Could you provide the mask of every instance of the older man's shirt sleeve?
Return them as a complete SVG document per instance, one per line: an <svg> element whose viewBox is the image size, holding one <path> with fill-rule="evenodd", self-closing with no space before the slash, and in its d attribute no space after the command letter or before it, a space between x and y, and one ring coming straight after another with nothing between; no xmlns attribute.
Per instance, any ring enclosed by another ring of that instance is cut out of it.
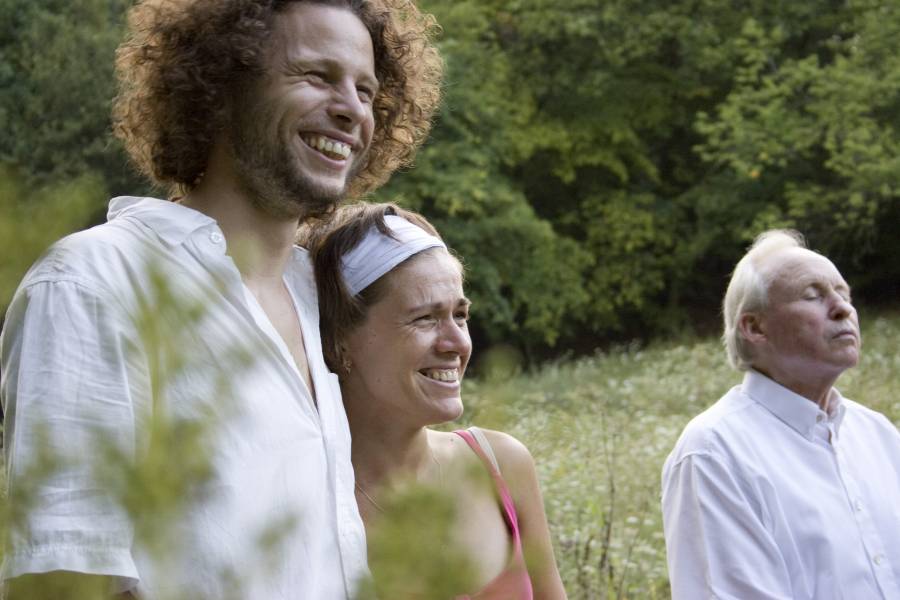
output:
<svg viewBox="0 0 900 600"><path fill-rule="evenodd" d="M713 456L702 453L689 453L665 464L662 482L662 504L669 573L673 600L719 599L724 600L789 600L793 598L788 570L775 542L760 515L761 508L756 506L729 469Z"/></svg>
<svg viewBox="0 0 900 600"><path fill-rule="evenodd" d="M73 278L40 279L19 289L8 312L2 339L2 385L0 395L5 413L4 450L12 499L26 492L27 515L13 522L9 552L5 553L1 574L4 579L25 574L61 570L118 577L120 582L137 581L138 575L131 553L133 534L131 522L108 489L99 484L93 469L102 463L103 444L112 444L129 458L135 451L135 391L148 383L139 368L112 299ZM40 457L49 457L55 467L48 472L40 466Z"/></svg>

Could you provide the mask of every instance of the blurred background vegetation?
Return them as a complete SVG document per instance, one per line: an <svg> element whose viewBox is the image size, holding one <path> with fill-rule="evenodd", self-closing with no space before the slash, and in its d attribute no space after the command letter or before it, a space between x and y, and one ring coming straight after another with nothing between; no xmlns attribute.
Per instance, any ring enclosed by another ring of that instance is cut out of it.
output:
<svg viewBox="0 0 900 600"><path fill-rule="evenodd" d="M658 502L660 465L686 421L738 382L715 339L719 305L730 270L756 233L773 226L793 226L808 236L811 246L831 256L853 287L858 301L878 311L862 311L866 344L862 365L841 380L843 392L900 422L900 405L895 400L900 320L895 310L900 280L900 3L874 0L691 0L419 0L444 26L439 42L448 68L443 109L414 169L397 175L376 197L399 202L430 217L468 265L468 292L474 301L472 328L481 363L477 380L467 382L465 422L509 431L524 441L536 457L561 570L571 598L665 598L668 593ZM154 193L129 167L109 128L114 55L130 0L0 0L0 309L4 309L23 273L48 243L69 232L104 220L108 196ZM514 378L522 361L543 369Z"/></svg>
<svg viewBox="0 0 900 600"><path fill-rule="evenodd" d="M900 221L900 3L868 0L773 2L765 0L420 0L444 27L439 42L447 64L446 99L432 136L413 169L398 176L376 196L420 210L433 220L468 263L477 349L502 342L532 364L567 352L584 353L612 342L712 330L729 271L752 237L767 226L794 226L807 235L812 246L833 257L865 304L893 303L900 283L900 238L894 233ZM129 0L0 0L0 186L5 252L1 306L32 255L32 228L52 240L62 231L102 221L108 196L152 192L129 168L118 143L110 136L109 105L114 94L113 59ZM65 216L47 220L54 202L70 209Z"/></svg>

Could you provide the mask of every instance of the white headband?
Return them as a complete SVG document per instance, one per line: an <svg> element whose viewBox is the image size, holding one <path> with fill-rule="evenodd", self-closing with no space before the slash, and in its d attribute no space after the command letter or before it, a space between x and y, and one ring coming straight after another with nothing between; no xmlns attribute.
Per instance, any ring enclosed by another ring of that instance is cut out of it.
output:
<svg viewBox="0 0 900 600"><path fill-rule="evenodd" d="M393 237L383 234L375 225L370 229L360 243L342 257L342 275L346 286L351 296L355 296L392 269L411 256L430 248L439 247L446 249L445 244L438 238L429 234L421 228L396 215L385 215L384 220Z"/></svg>

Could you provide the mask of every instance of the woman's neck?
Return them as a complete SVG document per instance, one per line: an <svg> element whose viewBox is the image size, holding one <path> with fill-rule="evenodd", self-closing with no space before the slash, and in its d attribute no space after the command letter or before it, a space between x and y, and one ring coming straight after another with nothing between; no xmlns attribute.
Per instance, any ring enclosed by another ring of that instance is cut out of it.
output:
<svg viewBox="0 0 900 600"><path fill-rule="evenodd" d="M367 418L364 425L351 417L352 461L357 480L362 487L375 489L410 481L431 481L439 468L439 464L434 454L433 443L428 429L423 427L415 430L404 430L391 423Z"/></svg>

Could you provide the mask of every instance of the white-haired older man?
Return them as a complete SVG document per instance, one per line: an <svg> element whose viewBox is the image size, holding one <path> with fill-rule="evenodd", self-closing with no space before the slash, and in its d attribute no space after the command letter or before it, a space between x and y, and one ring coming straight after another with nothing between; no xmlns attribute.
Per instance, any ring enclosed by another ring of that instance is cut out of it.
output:
<svg viewBox="0 0 900 600"><path fill-rule="evenodd" d="M748 600L785 599L847 600L900 599L900 433L885 417L841 396L833 385L842 372L858 363L860 348L859 328L848 285L830 260L807 249L798 233L780 230L763 233L735 268L724 301L725 343L732 365L746 372L743 381L688 425L662 468L662 504L672 593L674 600L721 599Z"/></svg>

